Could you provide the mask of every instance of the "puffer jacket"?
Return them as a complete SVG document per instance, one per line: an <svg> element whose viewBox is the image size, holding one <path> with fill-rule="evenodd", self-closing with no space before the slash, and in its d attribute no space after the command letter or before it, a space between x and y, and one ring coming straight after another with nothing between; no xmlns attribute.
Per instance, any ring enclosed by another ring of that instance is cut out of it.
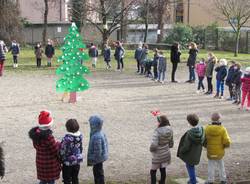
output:
<svg viewBox="0 0 250 184"><path fill-rule="evenodd" d="M219 66L215 68L216 73L217 72L216 76L216 80L220 81L224 81L227 75L227 70L226 66L222 65L223 66Z"/></svg>
<svg viewBox="0 0 250 184"><path fill-rule="evenodd" d="M246 73L242 79L241 77L242 87L242 91L249 92L250 94L250 74L247 75Z"/></svg>
<svg viewBox="0 0 250 184"><path fill-rule="evenodd" d="M81 133L79 132L75 132L77 133L67 133L62 140L61 144L60 153L61 159L64 165L68 166L76 165L81 164L79 163L83 161L83 157L82 150L83 152L82 141L83 137Z"/></svg>
<svg viewBox="0 0 250 184"><path fill-rule="evenodd" d="M206 138L205 145L206 149L207 147L207 155L208 159L214 160L218 160L222 159L225 153L225 151L224 149L230 146L231 142L230 138L226 129L224 126L222 126L220 122L213 122L213 123L208 125L205 129Z"/></svg>
<svg viewBox="0 0 250 184"><path fill-rule="evenodd" d="M196 71L198 76L200 77L204 77L205 75L206 68L206 64L204 63L200 63L196 64Z"/></svg>
<svg viewBox="0 0 250 184"><path fill-rule="evenodd" d="M150 146L150 151L152 154L152 163L155 164L168 163L169 165L171 161L171 157L170 148L172 148L174 144L173 137L173 132L171 127L169 126L162 126L164 127L160 127L155 130L153 135L152 142Z"/></svg>
<svg viewBox="0 0 250 184"><path fill-rule="evenodd" d="M0 61L2 61L6 59L5 57L7 52L8 52L8 50L4 42L0 40Z"/></svg>
<svg viewBox="0 0 250 184"><path fill-rule="evenodd" d="M91 116L89 120L91 132L90 133L90 138L88 150L87 159L87 164L88 166L92 166L105 161L108 159L108 142L106 136L102 131L103 121L99 116Z"/></svg>
<svg viewBox="0 0 250 184"><path fill-rule="evenodd" d="M202 151L202 147L205 140L205 132L203 128L203 127L198 126L193 128L192 128L185 133L182 137L180 141L177 153L177 157L178 157L186 163L187 163L190 165L197 165L199 164Z"/></svg>
<svg viewBox="0 0 250 184"><path fill-rule="evenodd" d="M18 43L12 43L11 48L10 46L9 52L10 50L13 56L17 56L20 52L20 47Z"/></svg>

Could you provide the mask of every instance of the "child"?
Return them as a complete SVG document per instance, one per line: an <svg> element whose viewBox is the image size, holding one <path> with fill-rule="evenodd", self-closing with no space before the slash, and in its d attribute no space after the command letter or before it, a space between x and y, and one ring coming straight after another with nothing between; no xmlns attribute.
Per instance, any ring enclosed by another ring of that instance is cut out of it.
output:
<svg viewBox="0 0 250 184"><path fill-rule="evenodd" d="M205 132L203 128L204 127L199 126L199 119L197 115L195 114L188 114L187 119L188 123L193 127L185 133L182 137L180 141L177 153L177 157L181 159L186 163L186 167L189 175L189 180L188 184L196 184L197 180L196 181L195 165L199 164L202 151L202 146L204 142L205 138Z"/></svg>
<svg viewBox="0 0 250 184"><path fill-rule="evenodd" d="M49 112L45 110L40 112L40 114L38 118L38 126L37 126L33 128L29 131L29 137L32 139L34 148L36 149L36 158L37 178L40 180L40 184L54 184L55 180L59 179L60 175L60 170L61 170L59 158L59 151L60 143L56 141L52 133L51 127L53 123L53 119L51 116L50 112Z"/></svg>
<svg viewBox="0 0 250 184"><path fill-rule="evenodd" d="M229 62L231 63L231 65L228 70L228 74L226 80L226 84L229 88L229 92L230 96L227 100L232 101L234 97L233 91L232 78L234 74L235 70L234 67L235 69L236 62L234 61Z"/></svg>
<svg viewBox="0 0 250 184"><path fill-rule="evenodd" d="M15 39L14 41L13 39L12 44L9 50L10 52L11 50L13 57L13 68L17 68L18 66L18 56L20 52L20 48L18 43L17 43Z"/></svg>
<svg viewBox="0 0 250 184"><path fill-rule="evenodd" d="M36 58L36 63L38 68L42 67L41 66L41 62L43 51L42 46L41 48L41 43L37 43L37 45L35 47L35 51L34 51Z"/></svg>
<svg viewBox="0 0 250 184"><path fill-rule="evenodd" d="M103 166L103 162L107 160L108 158L108 144L106 136L103 132L102 130L103 122L102 118L96 115L89 117L90 129L90 138L88 150L87 161L87 165L89 166L93 166L93 171L95 184L104 184L105 182Z"/></svg>
<svg viewBox="0 0 250 184"><path fill-rule="evenodd" d="M104 54L103 55L105 63L106 61L107 69L109 69L111 68L110 60L111 62L111 48L107 45L109 44L105 44L104 47Z"/></svg>
<svg viewBox="0 0 250 184"><path fill-rule="evenodd" d="M5 168L4 155L2 146L0 143L0 178L2 179L4 177L5 173Z"/></svg>
<svg viewBox="0 0 250 184"><path fill-rule="evenodd" d="M236 100L232 103L238 105L241 103L241 78L242 74L241 69L241 65L238 63L236 63L234 67L234 72L231 80L232 82L233 89L232 92L233 90L233 95L235 99Z"/></svg>
<svg viewBox="0 0 250 184"><path fill-rule="evenodd" d="M191 42L189 46L189 55L187 63L187 65L189 69L189 80L188 80L185 82L194 83L195 81L195 70L194 72L195 67L196 59L198 51L196 43L192 42Z"/></svg>
<svg viewBox="0 0 250 184"><path fill-rule="evenodd" d="M140 60L142 52L142 45L141 42L138 46L138 47L135 51L134 57L137 62L137 73L140 73Z"/></svg>
<svg viewBox="0 0 250 184"><path fill-rule="evenodd" d="M166 57L163 56L163 52L161 50L159 53L158 66L157 64L158 74L158 82L162 82L160 83L164 84L165 77L165 73L167 68Z"/></svg>
<svg viewBox="0 0 250 184"><path fill-rule="evenodd" d="M148 58L148 52L149 54L148 45L147 44L143 44L142 52L141 55L140 60L140 64L141 70L140 75L143 75L145 73L144 68L145 68L145 64Z"/></svg>
<svg viewBox="0 0 250 184"><path fill-rule="evenodd" d="M48 40L48 43L45 48L45 54L47 58L47 66L50 67L51 67L51 65L52 59L55 53L55 50L52 44L52 41L50 40Z"/></svg>
<svg viewBox="0 0 250 184"><path fill-rule="evenodd" d="M206 65L207 65L205 74L207 78L207 83L208 87L207 88L207 92L204 94L209 95L213 93L213 86L212 82L214 67L215 63L216 65L217 59L213 53L208 53L208 60Z"/></svg>
<svg viewBox="0 0 250 184"><path fill-rule="evenodd" d="M8 50L4 42L5 41L0 40L0 78L3 74L4 68L4 64L6 57L5 56L8 51Z"/></svg>
<svg viewBox="0 0 250 184"><path fill-rule="evenodd" d="M174 141L173 140L173 132L171 127L169 121L165 115L162 115L157 117L158 122L158 126L155 130L153 135L152 142L150 147L150 151L152 154L152 166L150 171L151 179L151 184L156 184L156 174L158 169L160 169L161 177L161 181L160 179L159 184L165 184L166 176L166 167L170 164L171 160L171 157L170 148L173 148Z"/></svg>
<svg viewBox="0 0 250 184"><path fill-rule="evenodd" d="M218 67L216 67L215 71L217 72L216 77L216 89L217 91L215 96L213 97L223 99L224 91L224 84L225 78L227 75L227 68L226 70L227 63L226 59L221 59Z"/></svg>
<svg viewBox="0 0 250 184"><path fill-rule="evenodd" d="M159 57L159 53L157 52L159 52L157 48L155 48L154 51L154 55L153 62L152 63L154 76L153 80L157 81L158 77L158 73L157 66Z"/></svg>
<svg viewBox="0 0 250 184"><path fill-rule="evenodd" d="M242 85L242 98L240 110L241 108L242 110L245 102L246 96L247 98L247 109L249 112L250 108L250 67L247 67L245 71L244 77L241 79Z"/></svg>
<svg viewBox="0 0 250 184"><path fill-rule="evenodd" d="M63 165L62 172L63 180L64 184L77 184L79 183L78 176L80 169L80 164L83 160L82 150L83 152L82 141L83 137L80 131L79 130L79 125L76 119L69 119L66 123L66 128L68 133L63 138L61 143L60 154Z"/></svg>
<svg viewBox="0 0 250 184"><path fill-rule="evenodd" d="M196 65L196 72L198 76L199 80L197 93L200 93L200 89L201 87L204 93L205 90L205 86L204 88L203 81L205 76L206 68L205 60L203 57L202 60L197 64Z"/></svg>
<svg viewBox="0 0 250 184"><path fill-rule="evenodd" d="M89 50L89 55L92 59L92 67L95 68L96 68L97 61L98 55L98 50L96 46L92 43L91 44Z"/></svg>
<svg viewBox="0 0 250 184"><path fill-rule="evenodd" d="M213 113L211 117L212 123L208 125L205 129L205 133L206 137L205 147L207 148L208 166L208 179L207 183L209 184L213 184L215 179L214 174L217 165L219 168L219 172L220 180L221 184L226 184L226 174L224 166L223 157L225 153L225 148L229 147L231 142L228 134L226 129L222 124L220 120L222 116L218 113Z"/></svg>

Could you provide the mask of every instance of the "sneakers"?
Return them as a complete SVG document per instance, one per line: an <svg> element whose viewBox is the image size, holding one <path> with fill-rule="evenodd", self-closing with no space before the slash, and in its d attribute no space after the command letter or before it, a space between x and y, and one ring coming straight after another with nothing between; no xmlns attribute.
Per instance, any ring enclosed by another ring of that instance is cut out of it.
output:
<svg viewBox="0 0 250 184"><path fill-rule="evenodd" d="M164 84L164 81L161 81L162 84Z"/></svg>
<svg viewBox="0 0 250 184"><path fill-rule="evenodd" d="M200 94L200 90L197 90L196 93L199 94Z"/></svg>
<svg viewBox="0 0 250 184"><path fill-rule="evenodd" d="M219 99L224 99L224 97L222 96L220 96Z"/></svg>
<svg viewBox="0 0 250 184"><path fill-rule="evenodd" d="M215 98L219 98L219 95L217 94L213 97Z"/></svg>

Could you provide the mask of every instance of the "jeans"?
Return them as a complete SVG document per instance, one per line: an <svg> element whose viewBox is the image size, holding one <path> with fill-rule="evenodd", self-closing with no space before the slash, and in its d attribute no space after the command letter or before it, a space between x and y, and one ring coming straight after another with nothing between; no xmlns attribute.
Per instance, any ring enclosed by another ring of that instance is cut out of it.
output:
<svg viewBox="0 0 250 184"><path fill-rule="evenodd" d="M186 163L186 166L190 180L189 179L190 184L196 184L197 180L196 179L195 166L190 165Z"/></svg>
<svg viewBox="0 0 250 184"><path fill-rule="evenodd" d="M95 184L105 184L104 172L103 167L103 163L99 163L93 166L93 172Z"/></svg>
<svg viewBox="0 0 250 184"><path fill-rule="evenodd" d="M208 89L207 91L212 93L213 91L212 77L207 77L207 81Z"/></svg>
<svg viewBox="0 0 250 184"><path fill-rule="evenodd" d="M209 182L213 183L215 179L215 170L217 166L219 170L219 175L221 183L222 181L226 182L226 174L224 166L224 163L222 159L220 160L212 160L208 159L208 182Z"/></svg>
<svg viewBox="0 0 250 184"><path fill-rule="evenodd" d="M173 69L172 67L172 71L171 80L174 81L175 81L175 74L177 69L178 63L172 63Z"/></svg>
<svg viewBox="0 0 250 184"><path fill-rule="evenodd" d="M78 165L70 166L63 165L62 171L63 181L64 184L79 184L78 176L80 168L80 167L79 163Z"/></svg>
<svg viewBox="0 0 250 184"><path fill-rule="evenodd" d="M40 181L39 184L55 184L55 181L53 180L51 181Z"/></svg>
<svg viewBox="0 0 250 184"><path fill-rule="evenodd" d="M158 71L158 80L160 81L164 81L165 79L165 71Z"/></svg>
<svg viewBox="0 0 250 184"><path fill-rule="evenodd" d="M198 89L199 91L201 87L204 91L205 88L203 84L204 77L200 77L199 75L199 78Z"/></svg>
<svg viewBox="0 0 250 184"><path fill-rule="evenodd" d="M225 95L224 94L224 81L217 80L216 83L216 88L217 92L216 95L219 95L221 92L221 96Z"/></svg>
<svg viewBox="0 0 250 184"><path fill-rule="evenodd" d="M160 168L161 178L159 182L159 184L165 184L166 176L166 168ZM156 184L156 176L157 170L150 170L151 180L151 184Z"/></svg>
<svg viewBox="0 0 250 184"><path fill-rule="evenodd" d="M189 80L191 81L195 81L195 67L193 66L189 66Z"/></svg>

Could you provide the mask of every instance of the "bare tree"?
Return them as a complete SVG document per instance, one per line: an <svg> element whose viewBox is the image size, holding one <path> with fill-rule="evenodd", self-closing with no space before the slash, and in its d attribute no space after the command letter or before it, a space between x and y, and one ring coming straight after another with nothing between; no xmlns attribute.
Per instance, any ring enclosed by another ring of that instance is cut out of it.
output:
<svg viewBox="0 0 250 184"><path fill-rule="evenodd" d="M214 0L215 3L217 8L222 16L223 14L223 20L227 21L230 24L234 31L236 35L235 46L235 57L237 57L239 48L239 42L241 29L245 24L246 22L250 20L250 4L249 0Z"/></svg>
<svg viewBox="0 0 250 184"><path fill-rule="evenodd" d="M147 41L148 31L149 17L149 0L146 0L145 5L145 18L144 16L145 23L145 30L144 39L144 43L148 42Z"/></svg>
<svg viewBox="0 0 250 184"><path fill-rule="evenodd" d="M128 0L127 3L122 6L121 1L113 0L96 0L98 1L93 4L88 3L86 4L88 11L89 17L88 15L86 20L97 28L102 35L102 45L103 45L108 42L108 40L111 34L116 30L120 28L126 24L130 23L131 22L127 20L125 24L124 21L122 25L122 19L129 11L132 7L137 1L138 0ZM96 21L95 19L94 21L93 17L97 17Z"/></svg>
<svg viewBox="0 0 250 184"><path fill-rule="evenodd" d="M47 39L47 33L48 19L49 8L48 1L50 0L44 0L45 9L44 10L44 22L43 27L42 38L43 44L45 44Z"/></svg>

